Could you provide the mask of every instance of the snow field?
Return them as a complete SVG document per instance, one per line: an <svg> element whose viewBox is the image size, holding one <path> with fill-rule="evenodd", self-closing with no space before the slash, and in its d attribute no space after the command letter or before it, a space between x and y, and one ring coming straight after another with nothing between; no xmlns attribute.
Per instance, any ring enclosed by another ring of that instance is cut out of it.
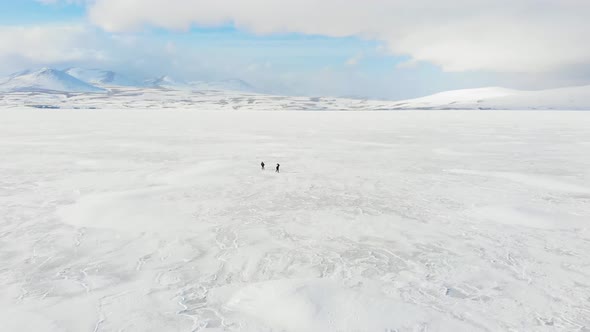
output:
<svg viewBox="0 0 590 332"><path fill-rule="evenodd" d="M590 329L590 234L587 227L590 220L590 117L585 112L396 112L224 112L158 111L36 111L0 110L0 331L292 331L582 331ZM273 166L279 161L282 173L274 173ZM268 166L264 173L258 166L263 159Z"/></svg>

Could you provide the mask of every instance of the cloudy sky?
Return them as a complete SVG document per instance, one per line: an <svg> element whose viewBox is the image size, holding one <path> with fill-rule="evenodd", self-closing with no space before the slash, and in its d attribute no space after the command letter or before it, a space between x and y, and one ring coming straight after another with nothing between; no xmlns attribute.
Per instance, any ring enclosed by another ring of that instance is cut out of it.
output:
<svg viewBox="0 0 590 332"><path fill-rule="evenodd" d="M590 84L590 1L584 0L219 0L0 0L0 74L8 74L22 69L48 66L62 68L73 66L112 69L139 78L168 74L179 79L198 80L241 78L264 90L288 94L351 96L394 99L408 98L451 89L490 86L533 89Z"/></svg>

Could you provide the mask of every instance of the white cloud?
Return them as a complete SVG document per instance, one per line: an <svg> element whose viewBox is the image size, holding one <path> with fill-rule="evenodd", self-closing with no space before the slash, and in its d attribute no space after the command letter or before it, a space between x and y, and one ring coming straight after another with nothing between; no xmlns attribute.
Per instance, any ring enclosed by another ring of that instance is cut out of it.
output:
<svg viewBox="0 0 590 332"><path fill-rule="evenodd" d="M295 32L307 34L318 34L335 37L356 36L384 41L392 53L409 56L412 61L426 61L440 66L447 71L462 71L477 70L515 72L533 72L556 71L568 66L590 63L590 44L586 33L590 30L590 1L584 0L401 0L247 0L95 0L89 6L89 15L92 22L109 31L126 31L140 29L145 25L184 30L195 24L208 26L232 23L238 27L262 34L282 32Z"/></svg>
<svg viewBox="0 0 590 332"><path fill-rule="evenodd" d="M364 55L361 53L355 55L354 56L349 58L346 62L346 65L349 66L355 66L363 59Z"/></svg>
<svg viewBox="0 0 590 332"><path fill-rule="evenodd" d="M0 59L7 58L20 58L33 63L41 63L46 64L76 61L95 60L105 59L105 55L100 48L95 48L96 38L91 29L81 25L43 25L41 26L0 26Z"/></svg>
<svg viewBox="0 0 590 332"><path fill-rule="evenodd" d="M170 75L180 79L220 79L240 77L247 74L253 76L267 69L263 63L252 67L252 60L247 57L236 56L242 48L238 45L230 50L218 47L211 49L194 48L192 44L157 38L152 34L116 34L105 32L95 27L82 24L65 25L55 24L39 24L23 26L0 26L0 82L5 75L24 69L34 69L45 66L59 69L74 66L115 70L141 79L153 76Z"/></svg>

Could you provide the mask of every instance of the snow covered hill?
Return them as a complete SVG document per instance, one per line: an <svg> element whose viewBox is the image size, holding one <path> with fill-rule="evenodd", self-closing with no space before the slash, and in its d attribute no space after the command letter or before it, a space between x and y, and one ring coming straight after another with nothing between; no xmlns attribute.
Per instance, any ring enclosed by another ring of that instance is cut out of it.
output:
<svg viewBox="0 0 590 332"><path fill-rule="evenodd" d="M143 82L145 87L170 90L177 90L181 91L185 90L200 91L224 91L243 92L256 93L257 91L255 87L248 83L240 79L231 79L212 81L193 81L187 82L179 80L167 75L150 79Z"/></svg>
<svg viewBox="0 0 590 332"><path fill-rule="evenodd" d="M238 79L226 79L228 80L212 81L199 81L189 82L190 86L197 90L204 90L227 91L233 91L250 92L254 93L258 90L250 84L242 80Z"/></svg>
<svg viewBox="0 0 590 332"><path fill-rule="evenodd" d="M67 72L66 73L82 81L86 82L90 84L94 84L104 86L115 86L138 87L142 85L138 82L117 73L113 71L97 69L71 68L64 71Z"/></svg>
<svg viewBox="0 0 590 332"><path fill-rule="evenodd" d="M518 93L501 98L497 98L486 100L482 103L485 107L492 109L554 109L561 110L565 109L572 110L590 110L590 85L586 86L572 87L539 91L522 91Z"/></svg>
<svg viewBox="0 0 590 332"><path fill-rule="evenodd" d="M446 91L423 97L406 101L424 105L435 104L439 104L443 105L460 102L463 103L476 102L483 99L495 98L513 95L519 92L518 91L499 87L489 87L485 88L482 88Z"/></svg>
<svg viewBox="0 0 590 332"><path fill-rule="evenodd" d="M44 68L37 71L25 71L14 74L8 77L0 86L0 92L44 92L48 93L55 92L67 92L90 93L101 93L107 91L103 89L92 85L78 79L62 71L48 68Z"/></svg>
<svg viewBox="0 0 590 332"><path fill-rule="evenodd" d="M590 110L590 87L581 87L529 92L497 88L492 88L452 91L421 98L399 102L325 97L301 97L270 95L217 88L211 85L192 86L188 85L183 86L167 85L171 81L161 80L160 85L154 85L150 88L122 87L111 88L108 94L81 93L74 98L64 98L62 93L56 93L57 88L53 86L52 91L42 90L50 93L39 93L39 89L14 89L15 93L0 93L0 108L17 108L25 106L48 108L75 109L79 108L106 109L162 109L231 110L259 110L272 111L295 110L318 111L365 111L434 110L530 110L534 109L545 110Z"/></svg>
<svg viewBox="0 0 590 332"><path fill-rule="evenodd" d="M153 78L142 81L133 79L111 70L79 68L74 67L63 70L48 68L36 70L25 70L0 79L0 93L19 92L43 92L47 93L62 92L102 92L109 88L119 87L141 89L152 88L164 90L183 91L199 90L208 91L220 91L257 92L253 86L238 78L214 81L197 81L187 82L173 78L167 75Z"/></svg>
<svg viewBox="0 0 590 332"><path fill-rule="evenodd" d="M546 109L569 110L590 110L590 86L581 86L579 87L573 87L535 91L524 91L514 90L496 87L472 89L458 90L444 92L420 98L405 100L394 103L392 109L405 109L412 110L435 109L461 109L474 110L481 109L485 110L504 109Z"/></svg>
<svg viewBox="0 0 590 332"><path fill-rule="evenodd" d="M36 107L65 108L194 108L208 110L226 109L243 110L349 110L358 111L435 110L590 110L590 85L537 91L523 91L498 87L493 87L447 91L419 98L399 101L371 100L362 100L350 98L318 97L319 98L272 95L265 95L248 83L239 79L185 82L166 76L150 79L140 83L112 71L96 69L70 68L64 71L45 68L37 71L23 71L0 80L0 107L11 108L27 105ZM82 93L75 98L62 98L63 93ZM96 97L94 93L105 92L109 90L108 98L104 96Z"/></svg>
<svg viewBox="0 0 590 332"><path fill-rule="evenodd" d="M164 89L173 90L182 90L191 89L191 86L189 84L182 81L179 81L169 76L165 75L160 77L149 79L144 82L144 85L147 87Z"/></svg>

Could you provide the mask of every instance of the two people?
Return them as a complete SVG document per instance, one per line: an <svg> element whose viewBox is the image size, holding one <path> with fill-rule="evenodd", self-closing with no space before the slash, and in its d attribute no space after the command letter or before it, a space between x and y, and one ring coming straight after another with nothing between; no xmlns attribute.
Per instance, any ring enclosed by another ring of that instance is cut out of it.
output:
<svg viewBox="0 0 590 332"><path fill-rule="evenodd" d="M280 164L277 163L276 168L276 172L279 173L280 171ZM265 163L263 162L261 162L261 166L262 170L265 170Z"/></svg>

